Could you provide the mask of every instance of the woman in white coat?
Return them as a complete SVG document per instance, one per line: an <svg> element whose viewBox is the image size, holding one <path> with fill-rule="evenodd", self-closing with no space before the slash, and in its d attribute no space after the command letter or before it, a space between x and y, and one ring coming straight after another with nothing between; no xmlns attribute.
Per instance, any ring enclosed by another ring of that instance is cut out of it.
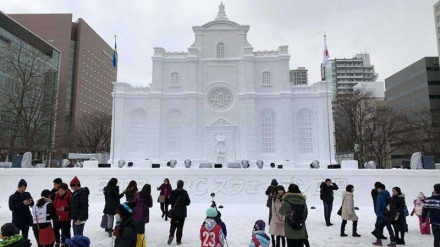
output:
<svg viewBox="0 0 440 247"><path fill-rule="evenodd" d="M280 241L281 239L282 246L285 247L285 233L284 229L285 215L281 215L279 212L279 208L281 207L282 202L282 198L285 192L285 190L283 186L280 185L276 187L276 193L274 197L271 199L273 200L271 205L272 215L271 220L269 226L269 233L271 234L272 246L275 247L280 247Z"/></svg>
<svg viewBox="0 0 440 247"><path fill-rule="evenodd" d="M341 229L341 234L340 232L341 237L346 237L345 231L345 227L347 223L348 220L353 221L353 229L352 236L354 237L358 237L362 236L358 234L357 231L358 216L356 214L354 207L354 198L353 194L354 190L354 186L352 185L347 185L346 189L347 190L343 192L343 197L341 215L342 220Z"/></svg>

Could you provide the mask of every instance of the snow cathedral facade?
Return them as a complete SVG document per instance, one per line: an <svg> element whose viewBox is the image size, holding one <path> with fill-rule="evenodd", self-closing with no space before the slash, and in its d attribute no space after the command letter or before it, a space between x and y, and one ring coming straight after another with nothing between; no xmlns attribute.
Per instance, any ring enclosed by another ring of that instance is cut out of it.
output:
<svg viewBox="0 0 440 247"><path fill-rule="evenodd" d="M114 94L114 116L112 131L111 160L114 156L114 165L119 160L131 161L140 165L146 162L161 163L174 159L180 162L189 158L194 163L212 162L226 164L232 162L263 160L266 164L273 163L300 166L307 166L314 160L318 160L325 165L334 160L334 139L333 134L334 124L332 119L330 98L325 83L319 82L311 85L291 86L289 79L289 57L288 46L279 46L277 50L265 51L253 51L251 44L247 41L248 25L240 25L228 19L221 3L216 19L201 26L194 26L195 42L188 48L188 52L169 52L160 47L154 48L152 82L150 87L134 87L127 83L116 82Z"/></svg>

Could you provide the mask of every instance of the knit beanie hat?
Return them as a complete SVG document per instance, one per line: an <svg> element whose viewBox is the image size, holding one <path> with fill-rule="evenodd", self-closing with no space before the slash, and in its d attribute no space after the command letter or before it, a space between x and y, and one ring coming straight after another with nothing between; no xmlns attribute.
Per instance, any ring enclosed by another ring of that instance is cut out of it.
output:
<svg viewBox="0 0 440 247"><path fill-rule="evenodd" d="M297 185L293 183L291 184L290 184L288 188L288 192L293 193L301 193L300 189L299 189L298 185Z"/></svg>
<svg viewBox="0 0 440 247"><path fill-rule="evenodd" d="M1 230L2 236L9 237L13 236L17 234L18 234L19 230L17 229L13 223L5 223L1 228Z"/></svg>
<svg viewBox="0 0 440 247"><path fill-rule="evenodd" d="M21 179L18 184L18 187L27 186L27 182L23 179Z"/></svg>
<svg viewBox="0 0 440 247"><path fill-rule="evenodd" d="M417 197L417 199L422 200L426 199L425 198L425 195L421 192L420 192Z"/></svg>
<svg viewBox="0 0 440 247"><path fill-rule="evenodd" d="M278 184L277 180L276 179L272 179L271 184L273 186L277 186Z"/></svg>
<svg viewBox="0 0 440 247"><path fill-rule="evenodd" d="M125 202L121 204L120 204L117 209L117 211L122 215L126 217L124 218L128 218L132 215L133 211L132 207L127 203Z"/></svg>
<svg viewBox="0 0 440 247"><path fill-rule="evenodd" d="M72 185L70 186L75 185L80 187L81 185L79 180L76 176L71 180L70 185Z"/></svg>
<svg viewBox="0 0 440 247"><path fill-rule="evenodd" d="M265 222L262 220L257 220L254 225L254 231L264 230L265 228Z"/></svg>
<svg viewBox="0 0 440 247"><path fill-rule="evenodd" d="M209 207L206 212L207 217L212 218L216 218L218 214L217 210L214 208L213 207Z"/></svg>

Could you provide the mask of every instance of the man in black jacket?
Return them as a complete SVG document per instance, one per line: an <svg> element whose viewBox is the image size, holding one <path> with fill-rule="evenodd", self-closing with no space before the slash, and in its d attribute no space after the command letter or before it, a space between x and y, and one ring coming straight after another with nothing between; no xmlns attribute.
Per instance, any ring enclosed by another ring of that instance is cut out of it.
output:
<svg viewBox="0 0 440 247"><path fill-rule="evenodd" d="M320 196L324 206L324 214L327 227L333 225L330 220L333 205L334 195L334 190L339 190L338 186L334 183L332 183L331 179L326 179L324 183L323 181L320 186L321 191L320 192Z"/></svg>
<svg viewBox="0 0 440 247"><path fill-rule="evenodd" d="M74 236L83 235L84 227L85 223L88 218L88 209L89 205L88 204L89 200L88 197L90 193L88 187L82 188L79 179L75 176L70 183L70 186L73 192L72 196L70 216L72 220L72 225Z"/></svg>
<svg viewBox="0 0 440 247"><path fill-rule="evenodd" d="M55 200L56 194L58 191L58 189L63 182L61 178L57 178L53 180L53 189L51 191L50 198L52 201L53 203Z"/></svg>
<svg viewBox="0 0 440 247"><path fill-rule="evenodd" d="M25 180L21 179L18 184L18 188L16 192L9 197L9 208L12 212L12 222L22 233L23 239L28 239L29 228L33 223L32 214L31 216L30 208L35 204L30 193L26 192L27 184Z"/></svg>
<svg viewBox="0 0 440 247"><path fill-rule="evenodd" d="M187 191L183 189L184 183L181 179L177 183L177 189L173 190L170 195L169 201L171 205L171 213L170 217L172 218L170 224L170 232L168 242L169 246L171 244L174 238L174 235L177 229L176 238L177 245L181 245L182 233L185 219L187 216L187 208L190 204L190 199Z"/></svg>

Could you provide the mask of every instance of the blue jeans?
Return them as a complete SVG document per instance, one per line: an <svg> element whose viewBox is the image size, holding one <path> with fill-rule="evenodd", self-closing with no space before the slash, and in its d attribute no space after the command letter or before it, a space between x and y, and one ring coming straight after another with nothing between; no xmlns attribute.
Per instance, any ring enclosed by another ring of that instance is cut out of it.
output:
<svg viewBox="0 0 440 247"><path fill-rule="evenodd" d="M383 229L385 225L387 229L390 237L390 241L393 242L395 242L395 238L393 229L390 222L383 218L377 218L375 226L375 230L376 236L377 239L381 239L381 236L383 236Z"/></svg>
<svg viewBox="0 0 440 247"><path fill-rule="evenodd" d="M85 223L80 225L76 225L75 222L78 220L73 219L72 221L72 225L74 236L80 235L84 235L83 234Z"/></svg>
<svg viewBox="0 0 440 247"><path fill-rule="evenodd" d="M440 226L434 225L432 225L432 230L434 237L434 247L440 247Z"/></svg>
<svg viewBox="0 0 440 247"><path fill-rule="evenodd" d="M324 215L326 223L328 224L330 223L330 219L333 205L333 203L323 202L324 206Z"/></svg>

